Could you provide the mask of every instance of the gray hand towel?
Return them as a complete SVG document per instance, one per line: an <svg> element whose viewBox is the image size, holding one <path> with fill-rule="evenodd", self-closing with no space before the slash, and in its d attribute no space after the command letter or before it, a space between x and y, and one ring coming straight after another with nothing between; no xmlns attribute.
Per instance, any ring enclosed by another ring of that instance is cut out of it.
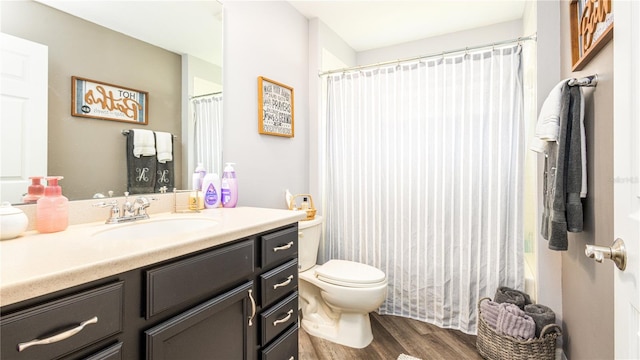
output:
<svg viewBox="0 0 640 360"><path fill-rule="evenodd" d="M134 132L130 130L126 138L126 145L127 177L127 189L130 194L154 193L154 189L156 170L157 158L155 155L151 156L144 156L136 157L133 153L133 140Z"/></svg>
<svg viewBox="0 0 640 360"><path fill-rule="evenodd" d="M537 304L528 304L530 305L525 305L524 312L531 317L534 321L536 325L536 337L540 337L542 329L547 325L555 323L555 313L548 307L543 305Z"/></svg>
<svg viewBox="0 0 640 360"><path fill-rule="evenodd" d="M490 300L480 302L481 315L483 319L488 326L494 330L496 330L498 317L500 309L500 304Z"/></svg>
<svg viewBox="0 0 640 360"><path fill-rule="evenodd" d="M560 130L557 142L550 142L548 148L548 159L545 163L545 181L543 219L541 232L543 237L549 241L549 249L563 251L568 249L568 240L567 231L574 232L580 232L583 228L583 214L580 194L582 187L582 140L580 128L581 106L581 95L579 87L571 87L567 86L562 90L560 121Z"/></svg>
<svg viewBox="0 0 640 360"><path fill-rule="evenodd" d="M499 287L496 292L494 298L494 302L499 303L510 303L516 305L521 309L524 309L525 305L532 303L530 297L527 293L517 290L512 289L508 287Z"/></svg>
<svg viewBox="0 0 640 360"><path fill-rule="evenodd" d="M536 325L533 319L527 315L516 305L508 303L501 303L498 318L496 332L501 335L505 335L513 337L517 339L525 340L535 338Z"/></svg>

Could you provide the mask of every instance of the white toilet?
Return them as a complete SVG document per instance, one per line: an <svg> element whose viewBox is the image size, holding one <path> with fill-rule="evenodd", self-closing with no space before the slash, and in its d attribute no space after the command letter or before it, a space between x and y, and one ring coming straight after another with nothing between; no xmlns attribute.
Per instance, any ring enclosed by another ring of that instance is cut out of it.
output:
<svg viewBox="0 0 640 360"><path fill-rule="evenodd" d="M299 294L302 316L301 325L307 333L336 343L355 348L363 348L370 344L373 339L369 317L369 313L377 309L386 298L387 282L385 273L372 266L355 262L342 260L330 260L322 265L316 265L318 248L322 230L322 217L316 216L314 220L299 221Z"/></svg>

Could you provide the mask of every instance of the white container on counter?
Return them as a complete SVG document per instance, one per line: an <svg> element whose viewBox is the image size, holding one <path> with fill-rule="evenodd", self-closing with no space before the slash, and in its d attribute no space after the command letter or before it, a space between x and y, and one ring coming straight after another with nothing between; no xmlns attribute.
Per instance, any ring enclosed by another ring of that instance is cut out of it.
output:
<svg viewBox="0 0 640 360"><path fill-rule="evenodd" d="M23 233L27 229L28 223L28 219L22 210L12 206L9 202L3 202L0 208L0 240L12 239L17 237Z"/></svg>

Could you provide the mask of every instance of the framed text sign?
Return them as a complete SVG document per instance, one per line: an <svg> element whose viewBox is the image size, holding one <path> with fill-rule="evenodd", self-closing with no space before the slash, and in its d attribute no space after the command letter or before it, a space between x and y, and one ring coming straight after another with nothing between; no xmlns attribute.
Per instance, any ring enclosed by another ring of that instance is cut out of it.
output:
<svg viewBox="0 0 640 360"><path fill-rule="evenodd" d="M72 78L72 116L86 117L90 118L134 123L148 125L148 92L133 89L74 76Z"/></svg>
<svg viewBox="0 0 640 360"><path fill-rule="evenodd" d="M294 88L260 76L258 79L258 110L259 133L264 134L287 137L294 137Z"/></svg>
<svg viewBox="0 0 640 360"><path fill-rule="evenodd" d="M613 23L612 0L571 0L570 5L570 15L572 58L572 71L580 71L609 41L613 36Z"/></svg>

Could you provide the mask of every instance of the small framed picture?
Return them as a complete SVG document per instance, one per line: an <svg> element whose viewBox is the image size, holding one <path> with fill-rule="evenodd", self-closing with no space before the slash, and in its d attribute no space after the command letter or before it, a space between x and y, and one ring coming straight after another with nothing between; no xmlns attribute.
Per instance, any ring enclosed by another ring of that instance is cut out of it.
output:
<svg viewBox="0 0 640 360"><path fill-rule="evenodd" d="M79 77L72 76L72 116L84 117L89 118L133 123L143 125L148 125L148 92L138 90Z"/></svg>
<svg viewBox="0 0 640 360"><path fill-rule="evenodd" d="M258 80L258 129L260 134L272 135L286 137L294 137L294 91L292 87L283 84L260 76Z"/></svg>

